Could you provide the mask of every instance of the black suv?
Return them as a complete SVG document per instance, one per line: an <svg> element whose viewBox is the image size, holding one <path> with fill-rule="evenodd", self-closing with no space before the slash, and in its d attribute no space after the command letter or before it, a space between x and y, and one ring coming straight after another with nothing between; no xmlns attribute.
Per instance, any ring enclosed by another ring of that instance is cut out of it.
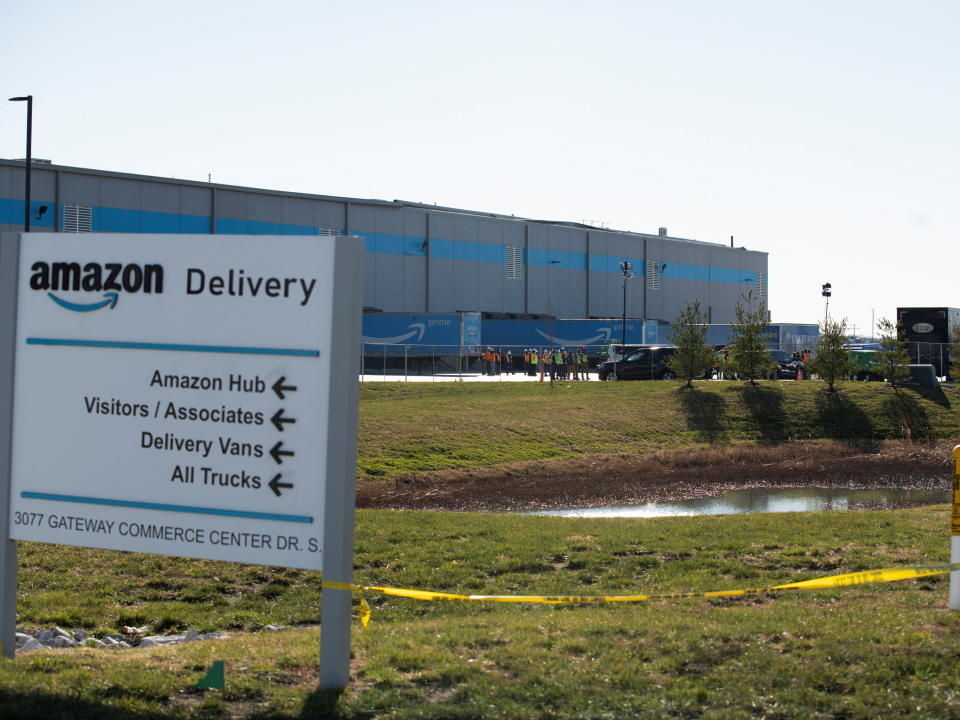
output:
<svg viewBox="0 0 960 720"><path fill-rule="evenodd" d="M629 355L618 361L608 361L601 363L598 367L598 375L600 380L618 380L675 379L676 375L666 366L666 361L676 350L675 346L669 345L647 345L630 348Z"/></svg>

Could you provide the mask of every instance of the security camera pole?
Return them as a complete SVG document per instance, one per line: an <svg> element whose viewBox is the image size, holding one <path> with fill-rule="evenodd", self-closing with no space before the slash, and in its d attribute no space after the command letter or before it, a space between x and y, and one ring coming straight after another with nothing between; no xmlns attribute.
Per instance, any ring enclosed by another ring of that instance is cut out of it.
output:
<svg viewBox="0 0 960 720"><path fill-rule="evenodd" d="M832 293L831 288L833 287L829 282L822 285L822 296L826 298L825 319L824 324L826 324L829 318L829 299Z"/></svg>
<svg viewBox="0 0 960 720"><path fill-rule="evenodd" d="M18 102L23 101L27 102L27 121L26 144L25 178L24 221L24 232L30 232L31 180L32 156L32 95L9 98L10 102Z"/></svg>

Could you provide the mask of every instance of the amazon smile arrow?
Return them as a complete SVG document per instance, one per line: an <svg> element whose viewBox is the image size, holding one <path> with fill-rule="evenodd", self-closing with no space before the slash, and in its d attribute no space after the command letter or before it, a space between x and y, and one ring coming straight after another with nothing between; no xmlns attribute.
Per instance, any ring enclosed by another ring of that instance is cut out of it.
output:
<svg viewBox="0 0 960 720"><path fill-rule="evenodd" d="M57 304L66 309L78 312L88 312L95 311L108 306L112 309L116 306L118 299L118 293L111 291L103 293L104 300L98 302L86 304L80 304L61 299L51 292L47 293L49 298Z"/></svg>

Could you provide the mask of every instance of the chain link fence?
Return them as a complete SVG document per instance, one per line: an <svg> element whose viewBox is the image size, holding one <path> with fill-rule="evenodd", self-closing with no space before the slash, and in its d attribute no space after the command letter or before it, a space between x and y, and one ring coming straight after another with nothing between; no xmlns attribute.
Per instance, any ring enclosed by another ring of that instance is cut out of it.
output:
<svg viewBox="0 0 960 720"><path fill-rule="evenodd" d="M541 370L549 377L549 367L543 367L543 353L557 350L549 347L537 348L505 345L474 347L431 345L400 345L363 343L361 350L360 379L391 379L395 380L433 378L439 380L448 380L452 378L486 376L503 380L539 379ZM596 379L596 365L607 359L608 344L566 348L568 355L580 351L587 355L587 363L567 363L576 366L576 374L588 373L583 379ZM536 353L536 366L532 361L531 350Z"/></svg>
<svg viewBox="0 0 960 720"><path fill-rule="evenodd" d="M950 345L941 343L906 342L907 352L910 358L911 364L918 364L933 365L935 373L938 377L948 377L951 362L950 353Z"/></svg>

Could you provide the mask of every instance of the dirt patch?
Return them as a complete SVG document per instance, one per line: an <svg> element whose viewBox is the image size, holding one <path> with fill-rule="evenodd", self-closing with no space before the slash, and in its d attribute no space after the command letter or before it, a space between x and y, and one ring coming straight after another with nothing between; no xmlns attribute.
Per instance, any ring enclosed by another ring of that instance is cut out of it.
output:
<svg viewBox="0 0 960 720"><path fill-rule="evenodd" d="M867 453L837 442L817 441L769 446L752 445L711 447L638 456L600 456L462 470L425 472L389 480L359 479L357 493L357 507L375 508L505 512L615 505L628 505L706 497L730 490L753 488L820 488L873 489L888 488L948 490L952 482L952 444L913 445L888 442Z"/></svg>

